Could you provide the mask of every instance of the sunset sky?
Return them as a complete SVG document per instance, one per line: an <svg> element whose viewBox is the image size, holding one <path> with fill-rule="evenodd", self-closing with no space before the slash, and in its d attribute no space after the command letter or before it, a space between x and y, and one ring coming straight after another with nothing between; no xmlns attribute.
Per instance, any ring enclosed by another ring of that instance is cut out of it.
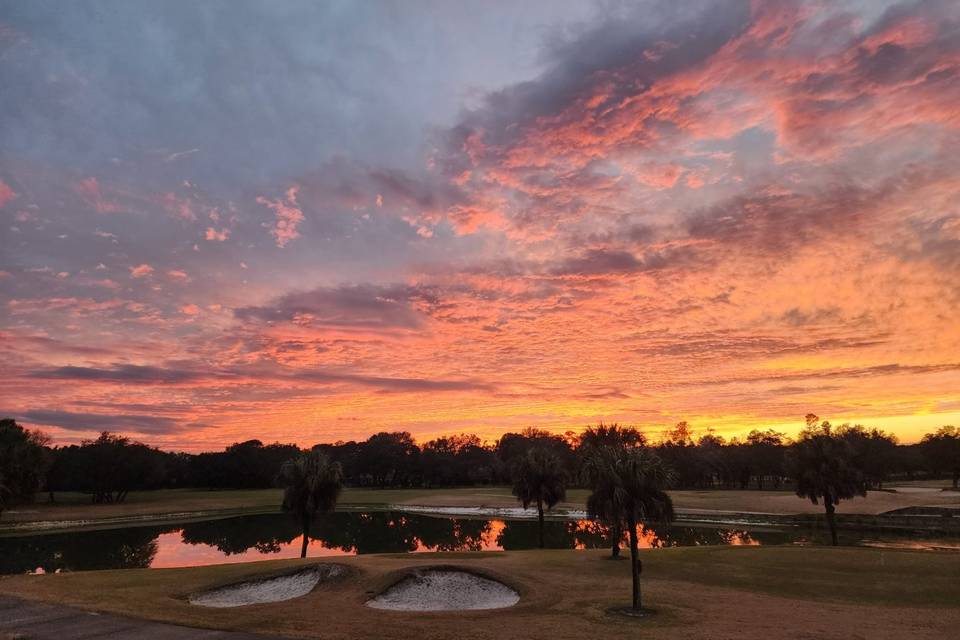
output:
<svg viewBox="0 0 960 640"><path fill-rule="evenodd" d="M909 443L937 426L960 423L960 7L957 2L520 2L208 2L2 0L0 9L0 412L68 444L110 429L165 448L196 451L255 437L302 444L360 438L381 430L410 430L418 440L468 430L490 440L530 425L562 432L601 421L634 424L654 434L679 421L729 437L769 426L795 434L806 413L885 428Z"/></svg>

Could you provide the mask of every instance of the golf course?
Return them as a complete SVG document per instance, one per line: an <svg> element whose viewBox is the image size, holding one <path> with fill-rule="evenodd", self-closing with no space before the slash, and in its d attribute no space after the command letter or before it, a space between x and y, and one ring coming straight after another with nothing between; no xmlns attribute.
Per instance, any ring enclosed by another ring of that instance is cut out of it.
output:
<svg viewBox="0 0 960 640"><path fill-rule="evenodd" d="M637 619L610 612L630 601L630 562L610 560L603 551L546 551L358 556L334 560L348 569L343 578L319 586L301 598L222 610L189 604L189 594L309 565L317 560L289 560L190 568L105 571L36 576L6 576L0 579L0 593L91 610L203 628L237 630L306 638L490 638L510 628L512 637L567 639L613 635L620 637L747 638L948 638L960 622L960 554L839 548L755 547L708 547L648 550L642 553L644 601L649 614ZM505 609L425 613L377 610L364 603L396 581L398 572L440 564L495 577L521 594L518 604Z"/></svg>

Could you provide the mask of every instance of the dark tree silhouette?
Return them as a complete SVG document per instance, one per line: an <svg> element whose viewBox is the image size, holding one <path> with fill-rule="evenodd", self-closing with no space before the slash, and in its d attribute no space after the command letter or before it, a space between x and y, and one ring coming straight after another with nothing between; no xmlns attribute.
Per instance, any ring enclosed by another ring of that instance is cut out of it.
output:
<svg viewBox="0 0 960 640"><path fill-rule="evenodd" d="M43 484L49 460L45 447L50 439L42 432L25 429L12 419L1 419L0 424L0 514L7 503L28 503L33 501L35 494Z"/></svg>
<svg viewBox="0 0 960 640"><path fill-rule="evenodd" d="M517 459L514 469L513 494L522 502L524 509L534 502L537 506L539 529L539 547L544 549L544 509L549 510L565 498L566 475L559 457L551 451L541 447L533 447Z"/></svg>
<svg viewBox="0 0 960 640"><path fill-rule="evenodd" d="M311 522L320 511L324 513L333 511L342 488L343 478L342 468L339 463L333 462L324 454L317 452L311 452L290 460L283 464L278 479L280 486L284 488L282 509L293 515L301 525L303 540L301 551L301 559L306 557Z"/></svg>
<svg viewBox="0 0 960 640"><path fill-rule="evenodd" d="M952 475L952 488L957 489L960 482L960 429L953 426L943 426L934 433L925 435L921 443L924 455L937 473L945 471Z"/></svg>
<svg viewBox="0 0 960 640"><path fill-rule="evenodd" d="M668 523L673 520L674 513L672 501L666 490L674 475L656 453L644 447L632 448L620 446L605 446L595 450L586 461L586 475L590 478L593 491L587 501L588 512L606 520L616 519L627 528L630 543L632 586L632 609L638 612L641 607L640 575L642 568L638 555L638 525L642 522Z"/></svg>
<svg viewBox="0 0 960 640"><path fill-rule="evenodd" d="M4 478L2 472L0 472L0 516L1 516L6 507L7 501L10 494L11 493L4 481Z"/></svg>
<svg viewBox="0 0 960 640"><path fill-rule="evenodd" d="M788 453L787 469L795 483L796 495L810 499L813 504L823 503L833 546L839 545L835 516L835 508L840 501L866 495L866 486L862 470L856 467L853 447L842 435L834 432L829 422L824 422L817 427L818 416L807 414L807 426Z"/></svg>
<svg viewBox="0 0 960 640"><path fill-rule="evenodd" d="M381 432L370 437L360 449L356 462L358 475L368 479L368 483L382 487L391 486L407 486L414 484L420 452L409 432Z"/></svg>
<svg viewBox="0 0 960 640"><path fill-rule="evenodd" d="M47 489L51 503L59 490L90 493L93 503L122 503L130 492L167 488L273 488L283 463L303 452L296 444L268 443L255 439L233 444L220 451L195 454L164 451L119 434L106 432L79 445L50 447L43 433L23 429L10 418L0 420L0 473L7 488L6 505L29 502L39 490ZM419 445L408 432L381 432L365 440L317 444L312 448L341 464L345 485L398 487L469 486L512 483L517 462L533 448L548 450L558 458L567 477L581 479L585 454L591 447L620 442L632 446L646 444L642 434L632 428L601 424L578 435L571 432L561 435L534 428L504 435L493 445L472 434L445 435ZM659 443L650 446L675 473L672 485L677 488L778 488L787 475L785 454L790 445L783 435L771 430L756 430L742 438L726 440L708 431L695 441L690 425L681 421ZM950 426L926 437L924 443L902 445L880 429L844 425L834 429L853 447L853 466L861 470L867 487L880 487L889 478L941 477L945 472L960 482L960 432ZM617 555L625 533L608 526L612 554Z"/></svg>
<svg viewBox="0 0 960 640"><path fill-rule="evenodd" d="M762 431L754 429L746 436L747 451L757 484L757 488L763 490L764 478L772 478L775 486L779 486L780 474L783 468L784 442L785 435L772 429Z"/></svg>
<svg viewBox="0 0 960 640"><path fill-rule="evenodd" d="M868 487L882 489L883 483L890 473L895 461L897 444L897 438L879 429L869 429L861 425L843 425L836 429L836 434L851 444L854 456L854 466L861 470Z"/></svg>

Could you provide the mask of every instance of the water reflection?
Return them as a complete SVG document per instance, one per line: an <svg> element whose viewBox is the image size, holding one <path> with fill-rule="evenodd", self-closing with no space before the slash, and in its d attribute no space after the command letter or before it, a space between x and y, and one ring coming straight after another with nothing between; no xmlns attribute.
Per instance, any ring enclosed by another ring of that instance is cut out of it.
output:
<svg viewBox="0 0 960 640"><path fill-rule="evenodd" d="M77 534L57 534L27 537L0 538L0 574L21 573L39 570L43 572L94 570L112 568L146 568L151 566L159 548L158 537L161 531L153 527L107 530Z"/></svg>
<svg viewBox="0 0 960 640"><path fill-rule="evenodd" d="M298 557L300 546L300 531L292 519L282 514L265 514L174 525L148 526L106 530L0 538L0 574L128 568L189 566L249 561L271 557ZM311 533L309 556L448 551L489 551L533 549L538 543L537 522L525 520L491 520L445 517L389 512L340 512L318 519ZM792 530L747 530L694 526L646 527L638 529L640 545L645 548L711 545L759 545L824 542L822 534ZM547 521L544 540L548 548L569 549L608 548L611 543L608 529L596 521ZM847 544L876 544L876 538L868 540L848 533L842 541ZM939 543L902 537L892 542L923 544L934 549Z"/></svg>

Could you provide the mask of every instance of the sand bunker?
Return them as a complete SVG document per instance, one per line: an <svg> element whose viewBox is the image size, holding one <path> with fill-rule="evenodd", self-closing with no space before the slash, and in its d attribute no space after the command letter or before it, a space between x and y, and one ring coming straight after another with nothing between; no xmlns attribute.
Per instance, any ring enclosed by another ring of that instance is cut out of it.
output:
<svg viewBox="0 0 960 640"><path fill-rule="evenodd" d="M318 583L342 575L345 570L341 565L330 564L312 567L290 574L239 583L192 595L188 598L191 604L208 607L224 608L283 601L303 596L310 592Z"/></svg>
<svg viewBox="0 0 960 640"><path fill-rule="evenodd" d="M379 609L415 611L479 610L510 607L519 601L519 594L511 588L497 581L466 572L447 569L435 569L431 570L419 570L395 584L379 595L367 602L368 606Z"/></svg>

